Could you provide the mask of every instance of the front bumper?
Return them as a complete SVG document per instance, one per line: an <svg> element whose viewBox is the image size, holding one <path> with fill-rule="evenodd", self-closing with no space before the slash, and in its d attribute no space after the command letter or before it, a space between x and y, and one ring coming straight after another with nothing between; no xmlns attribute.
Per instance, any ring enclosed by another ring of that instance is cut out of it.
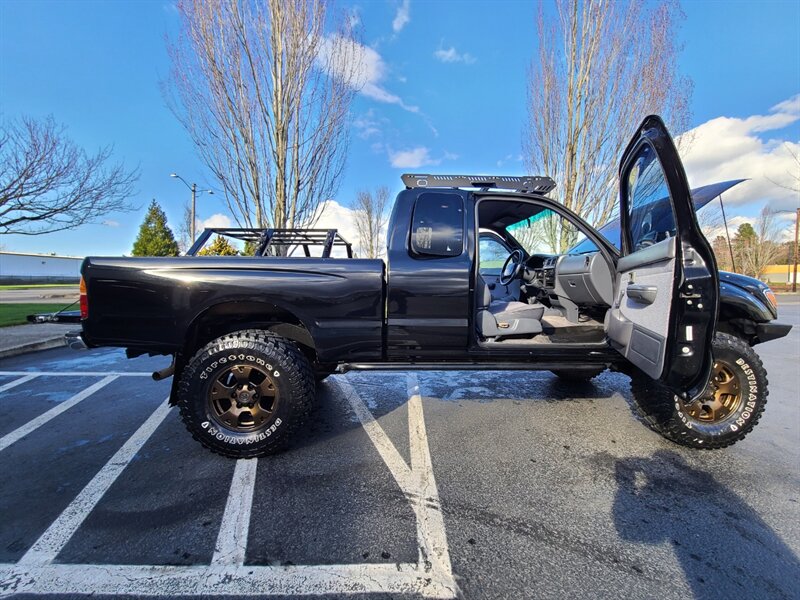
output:
<svg viewBox="0 0 800 600"><path fill-rule="evenodd" d="M758 343L763 343L786 336L792 328L792 324L787 324L772 322L760 323L756 325L756 334Z"/></svg>
<svg viewBox="0 0 800 600"><path fill-rule="evenodd" d="M72 331L65 334L65 339L66 343L71 349L76 350L84 350L88 348L86 344L83 339L81 331Z"/></svg>

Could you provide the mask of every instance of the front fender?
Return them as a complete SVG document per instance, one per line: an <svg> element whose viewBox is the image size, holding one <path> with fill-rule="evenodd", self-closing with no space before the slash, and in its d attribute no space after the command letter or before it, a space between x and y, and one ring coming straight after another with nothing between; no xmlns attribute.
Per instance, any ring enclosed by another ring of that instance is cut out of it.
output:
<svg viewBox="0 0 800 600"><path fill-rule="evenodd" d="M720 318L726 317L748 318L757 323L762 323L770 321L774 318L769 308L760 300L751 293L734 285L723 282L720 285Z"/></svg>

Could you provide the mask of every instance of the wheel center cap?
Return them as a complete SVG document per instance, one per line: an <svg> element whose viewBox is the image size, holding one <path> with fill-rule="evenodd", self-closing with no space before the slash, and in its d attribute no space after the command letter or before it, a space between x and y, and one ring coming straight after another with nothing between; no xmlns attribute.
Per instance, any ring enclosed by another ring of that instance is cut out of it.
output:
<svg viewBox="0 0 800 600"><path fill-rule="evenodd" d="M250 403L252 400L252 393L248 391L240 391L238 394L237 398L238 402L245 404Z"/></svg>

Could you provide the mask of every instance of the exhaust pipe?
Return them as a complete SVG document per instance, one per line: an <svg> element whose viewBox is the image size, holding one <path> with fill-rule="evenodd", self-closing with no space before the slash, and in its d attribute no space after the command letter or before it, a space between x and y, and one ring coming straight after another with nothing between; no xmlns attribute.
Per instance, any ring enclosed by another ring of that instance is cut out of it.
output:
<svg viewBox="0 0 800 600"><path fill-rule="evenodd" d="M86 350L87 347L83 339L80 331L73 331L65 334L65 341L67 346L74 350Z"/></svg>
<svg viewBox="0 0 800 600"><path fill-rule="evenodd" d="M172 376L175 370L175 360L174 357L172 363L167 367L161 370L152 373L152 377L154 381L160 381Z"/></svg>

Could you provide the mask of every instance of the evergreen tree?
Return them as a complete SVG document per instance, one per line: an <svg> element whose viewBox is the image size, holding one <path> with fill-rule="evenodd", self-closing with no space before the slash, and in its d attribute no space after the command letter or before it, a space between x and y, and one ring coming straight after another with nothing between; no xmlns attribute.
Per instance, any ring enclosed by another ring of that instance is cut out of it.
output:
<svg viewBox="0 0 800 600"><path fill-rule="evenodd" d="M132 250L132 256L178 256L179 252L178 245L171 230L167 225L167 217L154 198L149 207Z"/></svg>
<svg viewBox="0 0 800 600"><path fill-rule="evenodd" d="M198 252L198 255L207 256L237 256L239 253L230 243L227 238L220 235L217 235L211 244L202 250Z"/></svg>
<svg viewBox="0 0 800 600"><path fill-rule="evenodd" d="M756 231L750 223L742 223L738 228L736 233L734 237L734 242L739 242L746 243L753 242L757 237Z"/></svg>

